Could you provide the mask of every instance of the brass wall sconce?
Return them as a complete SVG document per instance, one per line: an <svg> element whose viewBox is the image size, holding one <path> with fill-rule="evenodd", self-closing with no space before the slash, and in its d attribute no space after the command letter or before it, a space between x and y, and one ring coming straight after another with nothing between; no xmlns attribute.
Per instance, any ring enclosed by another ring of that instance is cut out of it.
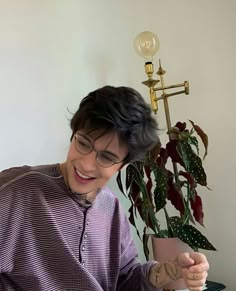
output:
<svg viewBox="0 0 236 291"><path fill-rule="evenodd" d="M145 64L145 72L147 75L148 79L142 82L145 85L149 88L150 99L152 110L156 114L158 110L158 101L163 99L166 118L167 126L168 130L171 130L171 125L169 109L168 102L168 98L172 96L184 93L188 95L189 93L189 82L185 81L180 84L165 86L164 79L165 71L162 67L159 59L159 68L157 74L161 80L153 79L154 67L153 61L153 57L159 49L160 43L158 37L153 33L149 31L145 31L138 34L134 40L134 47L138 55L144 58ZM179 87L184 89L179 91L168 93L166 92L170 90ZM161 91L161 95L158 97L156 93L157 91ZM156 88L156 86L160 81L160 86Z"/></svg>

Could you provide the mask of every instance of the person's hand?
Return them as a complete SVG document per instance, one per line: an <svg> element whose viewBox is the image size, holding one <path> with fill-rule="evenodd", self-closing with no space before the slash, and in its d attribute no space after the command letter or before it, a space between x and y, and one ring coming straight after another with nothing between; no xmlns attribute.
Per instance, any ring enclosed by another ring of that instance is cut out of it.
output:
<svg viewBox="0 0 236 291"><path fill-rule="evenodd" d="M201 253L195 252L191 252L193 253L182 253L178 255L177 260L178 265L182 273L182 276L185 281L187 288L191 290L192 291L202 291L202 287L204 286L208 274L209 266L206 256Z"/></svg>

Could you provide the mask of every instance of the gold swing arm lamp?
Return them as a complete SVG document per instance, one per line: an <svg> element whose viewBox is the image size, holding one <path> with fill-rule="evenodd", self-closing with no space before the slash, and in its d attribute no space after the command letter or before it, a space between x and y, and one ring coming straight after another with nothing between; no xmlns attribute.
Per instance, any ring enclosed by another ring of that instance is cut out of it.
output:
<svg viewBox="0 0 236 291"><path fill-rule="evenodd" d="M134 42L134 47L138 55L144 58L145 64L145 72L148 78L148 79L142 82L145 85L149 88L150 100L152 110L156 114L158 110L158 101L163 99L165 112L168 131L171 129L171 125L169 108L168 103L168 98L172 96L178 95L183 93L187 95L189 94L189 81L184 81L183 83L165 86L164 80L165 70L162 68L160 60L159 63L159 68L157 72L159 79L153 79L154 68L153 59L154 55L156 54L159 49L160 43L158 38L153 32L145 31L140 33L135 37ZM174 89L176 88L183 88L183 90L175 91L176 92L167 93L170 89ZM161 90L161 94L158 98L156 92ZM159 82L160 82L160 86L156 87Z"/></svg>

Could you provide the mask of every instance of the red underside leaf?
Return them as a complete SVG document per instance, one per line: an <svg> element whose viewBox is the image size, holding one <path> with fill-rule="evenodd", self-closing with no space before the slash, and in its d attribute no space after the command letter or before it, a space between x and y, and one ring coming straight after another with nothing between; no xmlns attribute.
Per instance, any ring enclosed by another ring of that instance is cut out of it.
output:
<svg viewBox="0 0 236 291"><path fill-rule="evenodd" d="M176 127L182 132L186 129L186 122L181 123L183 122L177 122L175 126Z"/></svg>
<svg viewBox="0 0 236 291"><path fill-rule="evenodd" d="M167 150L163 148L161 148L160 151L160 153L156 161L159 166L159 167L163 167L164 168L167 162L168 156Z"/></svg>
<svg viewBox="0 0 236 291"><path fill-rule="evenodd" d="M179 175L185 177L187 180L190 186L190 189L193 190L196 186L196 185L195 181L193 177L190 173L181 171L179 171Z"/></svg>
<svg viewBox="0 0 236 291"><path fill-rule="evenodd" d="M168 190L167 197L175 208L182 214L184 214L185 207L184 206L183 199L181 194L178 190L173 180L173 177L170 177L168 181Z"/></svg>
<svg viewBox="0 0 236 291"><path fill-rule="evenodd" d="M200 137L202 141L205 148L205 153L203 159L206 157L208 149L208 137L206 133L200 128L201 127L195 124L194 123L193 121L189 120L196 132Z"/></svg>
<svg viewBox="0 0 236 291"><path fill-rule="evenodd" d="M199 197L196 191L195 193L195 197L191 198L190 201L191 207L193 211L193 215L196 221L203 226L204 226L203 220L204 216L203 209L202 201L200 195Z"/></svg>
<svg viewBox="0 0 236 291"><path fill-rule="evenodd" d="M133 203L133 207L132 209L134 214L137 215L136 210L137 210L140 216L147 226L154 230L155 230L155 228L150 217L149 210L140 195L140 189L136 182L134 180L131 185L130 194L130 195L132 198ZM130 215L129 220L135 218L131 216ZM133 225L135 226L134 223Z"/></svg>
<svg viewBox="0 0 236 291"><path fill-rule="evenodd" d="M166 148L167 151L169 157L170 156L173 162L178 163L182 166L184 167L184 163L177 149L178 141L179 140L171 140L167 143Z"/></svg>

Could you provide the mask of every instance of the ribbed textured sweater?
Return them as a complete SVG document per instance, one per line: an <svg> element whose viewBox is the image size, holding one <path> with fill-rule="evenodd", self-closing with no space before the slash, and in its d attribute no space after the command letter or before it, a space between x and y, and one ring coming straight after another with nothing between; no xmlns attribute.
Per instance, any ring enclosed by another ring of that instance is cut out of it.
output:
<svg viewBox="0 0 236 291"><path fill-rule="evenodd" d="M106 187L99 192L90 207L81 206L79 195L71 192L66 185L58 164L34 167L27 166L8 169L0 173L0 291L70 291L133 290L158 290L151 286L147 279L149 270L155 262L151 262L141 265L137 259L137 252L131 234L128 220L116 196Z"/></svg>

